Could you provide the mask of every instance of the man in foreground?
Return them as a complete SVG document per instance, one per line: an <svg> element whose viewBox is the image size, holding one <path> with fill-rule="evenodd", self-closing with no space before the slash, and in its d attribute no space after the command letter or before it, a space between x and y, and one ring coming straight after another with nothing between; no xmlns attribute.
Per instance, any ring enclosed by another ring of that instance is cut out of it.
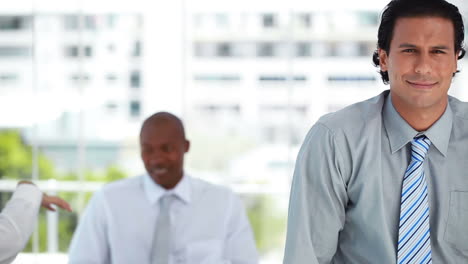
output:
<svg viewBox="0 0 468 264"><path fill-rule="evenodd" d="M390 84L390 90L366 101L355 104L337 112L323 116L312 128L305 139L297 160L291 194L286 248L284 264L328 263L428 263L468 263L468 166L466 160L468 156L468 104L461 102L447 94L457 70L457 60L463 57L464 26L458 9L444 0L392 0L382 14L378 35L378 49L374 55L374 63L379 66L383 81Z"/></svg>

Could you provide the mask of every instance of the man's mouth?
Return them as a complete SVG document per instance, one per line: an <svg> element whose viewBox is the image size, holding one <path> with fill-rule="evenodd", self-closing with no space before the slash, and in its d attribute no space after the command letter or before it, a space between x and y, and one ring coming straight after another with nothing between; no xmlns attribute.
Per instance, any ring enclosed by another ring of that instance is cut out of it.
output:
<svg viewBox="0 0 468 264"><path fill-rule="evenodd" d="M431 88L437 84L437 82L433 82L417 81L407 81L410 85L414 87L423 89L427 89Z"/></svg>
<svg viewBox="0 0 468 264"><path fill-rule="evenodd" d="M164 174L168 172L168 169L166 168L153 168L150 170L151 174L159 175L160 174Z"/></svg>

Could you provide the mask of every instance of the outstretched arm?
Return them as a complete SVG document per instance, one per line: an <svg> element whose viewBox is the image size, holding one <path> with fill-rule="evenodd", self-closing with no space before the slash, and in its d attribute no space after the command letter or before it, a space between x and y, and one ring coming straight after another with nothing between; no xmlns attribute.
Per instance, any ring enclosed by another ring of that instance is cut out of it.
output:
<svg viewBox="0 0 468 264"><path fill-rule="evenodd" d="M50 205L56 205L68 211L71 211L69 204L60 198L43 194L31 181L20 181L12 197L0 214L0 263L6 263L12 261L16 256L25 246L36 225L38 212L41 205L46 208L54 210Z"/></svg>
<svg viewBox="0 0 468 264"><path fill-rule="evenodd" d="M72 210L69 204L64 200L59 197L55 196L50 196L45 193L44 192L42 198L41 203L41 207L42 207L50 211L56 211L54 207L51 206L54 205L59 207L67 211L71 212ZM30 181L23 180L18 183L18 186L22 184L28 184L35 185Z"/></svg>

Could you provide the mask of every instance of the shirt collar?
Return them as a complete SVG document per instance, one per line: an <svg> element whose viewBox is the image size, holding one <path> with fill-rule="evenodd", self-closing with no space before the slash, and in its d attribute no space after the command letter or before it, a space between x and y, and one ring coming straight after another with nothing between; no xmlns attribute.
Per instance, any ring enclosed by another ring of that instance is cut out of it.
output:
<svg viewBox="0 0 468 264"><path fill-rule="evenodd" d="M151 204L158 202L160 198L164 196L173 194L177 198L186 203L190 203L191 199L191 191L190 176L184 174L182 178L176 186L172 190L167 190L162 187L153 181L150 175L146 174L143 177L143 186L146 197Z"/></svg>
<svg viewBox="0 0 468 264"><path fill-rule="evenodd" d="M401 117L392 104L391 93L388 93L384 106L383 113L383 120L386 131L389 138L391 150L392 154L399 150L419 134L423 134L427 136L435 147L439 150L442 155L446 156L450 136L452 127L453 117L453 113L449 104L448 103L444 113L426 132L419 132L415 130Z"/></svg>

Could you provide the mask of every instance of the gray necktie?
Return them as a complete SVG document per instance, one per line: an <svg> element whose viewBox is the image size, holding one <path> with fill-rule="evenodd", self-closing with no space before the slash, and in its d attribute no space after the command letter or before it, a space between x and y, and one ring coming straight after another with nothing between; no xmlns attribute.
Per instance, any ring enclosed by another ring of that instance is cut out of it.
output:
<svg viewBox="0 0 468 264"><path fill-rule="evenodd" d="M151 254L151 264L168 264L169 262L170 246L171 242L170 237L170 204L174 196L171 195L161 197L159 201L160 205L159 215L157 220L154 234L153 238L153 242Z"/></svg>

